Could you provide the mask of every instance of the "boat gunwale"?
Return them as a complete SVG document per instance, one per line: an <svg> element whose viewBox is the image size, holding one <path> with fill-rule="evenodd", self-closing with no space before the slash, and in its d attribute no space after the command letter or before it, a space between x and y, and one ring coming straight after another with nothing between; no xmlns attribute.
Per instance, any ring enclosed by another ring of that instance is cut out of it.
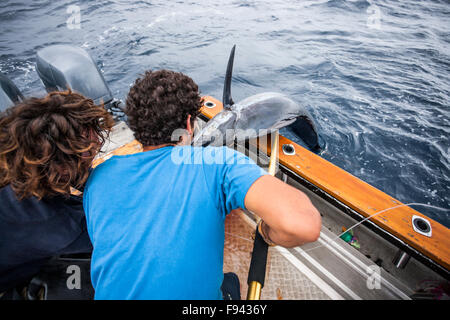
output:
<svg viewBox="0 0 450 320"><path fill-rule="evenodd" d="M386 240L394 244L395 246L409 254L447 279L450 279L450 253L447 245L439 246L439 241L436 240L436 234L445 234L449 237L441 236L441 238L450 239L450 230L438 222L429 217L424 215L408 206L405 206L395 214L402 215L408 219L401 219L393 222L379 215L367 220L361 223ZM293 179L339 209L359 222L376 212L369 212L354 204L351 197L347 198L344 196L338 197L318 183L321 177L308 176L300 170L295 169L296 165L295 161L290 162L283 158L283 152L279 149L279 164L281 171L285 173ZM384 201L390 201L398 206L403 205L401 202L344 170L308 150L296 143L280 135L280 140L279 148L281 149L284 144L288 143L293 145L296 150L300 150L310 158L320 158L322 163L327 165L330 170L341 171L338 174L343 175L357 185L373 193L373 195L383 198ZM411 215L417 215L429 220L432 225L434 237L429 238L422 236L420 241L413 241L418 238L411 237L410 223L408 223ZM213 97L209 96L203 96L203 103L211 101L216 105L212 108L202 107L200 117L203 120L207 121L218 113L223 109L222 103ZM270 154L270 146L259 143L257 147L269 156ZM373 207L369 205L367 207Z"/></svg>

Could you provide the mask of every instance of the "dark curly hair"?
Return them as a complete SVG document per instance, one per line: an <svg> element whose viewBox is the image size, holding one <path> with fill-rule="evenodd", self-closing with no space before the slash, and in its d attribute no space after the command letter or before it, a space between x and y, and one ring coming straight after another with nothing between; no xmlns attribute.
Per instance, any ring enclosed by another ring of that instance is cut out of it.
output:
<svg viewBox="0 0 450 320"><path fill-rule="evenodd" d="M128 118L128 125L134 133L136 139L144 146L148 146L164 144L173 144L172 137L172 133L177 129L186 129L186 120L190 114L193 122L197 116L202 105L202 100L199 94L198 87L192 79L184 74L166 70L160 70L158 71L147 71L142 77L137 79L130 90L126 102L126 114Z"/></svg>
<svg viewBox="0 0 450 320"><path fill-rule="evenodd" d="M9 184L20 200L33 195L39 199L60 194L70 195L70 187L78 188L82 186L88 177L91 162L100 149L113 125L113 117L101 106L96 106L92 100L70 90L63 92L53 92L42 98L31 98L19 103L0 114L0 188Z"/></svg>

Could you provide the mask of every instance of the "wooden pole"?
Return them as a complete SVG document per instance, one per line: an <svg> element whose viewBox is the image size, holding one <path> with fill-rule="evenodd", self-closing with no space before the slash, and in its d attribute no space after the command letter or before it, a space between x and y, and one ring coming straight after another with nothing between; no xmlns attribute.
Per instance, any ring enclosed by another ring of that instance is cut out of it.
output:
<svg viewBox="0 0 450 320"><path fill-rule="evenodd" d="M257 229L256 231L255 236L254 246L253 250L249 273L248 285L247 300L260 300L262 289L264 285L265 273L267 260L268 246L266 242L262 238ZM276 170L276 163L278 158L279 140L279 136L278 131L276 131L271 145L271 152L268 172L270 175L275 176ZM261 273L254 277L253 273Z"/></svg>

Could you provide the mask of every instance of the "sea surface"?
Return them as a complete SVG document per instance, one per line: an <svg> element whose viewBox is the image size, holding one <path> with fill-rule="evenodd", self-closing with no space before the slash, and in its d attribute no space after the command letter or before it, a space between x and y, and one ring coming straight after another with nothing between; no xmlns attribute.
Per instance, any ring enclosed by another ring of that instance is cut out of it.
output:
<svg viewBox="0 0 450 320"><path fill-rule="evenodd" d="M234 100L238 101L254 94L269 91L283 92L307 108L317 124L324 149L319 155L405 203L417 202L444 208L448 211L422 207L413 208L450 227L450 60L450 1L386 0L247 1L241 0L160 1L36 0L32 1L0 0L0 72L7 74L27 96L43 96L45 91L35 71L35 55L37 50L53 44L72 44L88 50L97 62L115 97L124 100L131 84L144 70L165 68L186 73L198 83L202 93L221 98L226 64L231 46L237 44L232 91ZM282 134L299 141L291 131L285 130Z"/></svg>

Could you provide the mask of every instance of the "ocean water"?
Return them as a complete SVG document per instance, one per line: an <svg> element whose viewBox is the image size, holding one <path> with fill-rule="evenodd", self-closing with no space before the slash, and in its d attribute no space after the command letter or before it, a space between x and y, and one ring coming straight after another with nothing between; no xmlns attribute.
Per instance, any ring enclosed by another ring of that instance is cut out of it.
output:
<svg viewBox="0 0 450 320"><path fill-rule="evenodd" d="M198 83L202 93L221 98L226 64L231 46L237 44L232 91L234 100L238 101L253 94L269 91L283 92L306 107L315 119L324 148L320 156L405 203L418 202L450 209L450 108L450 1L382 0L250 1L241 0L159 1L94 0L60 1L40 0L28 1L0 0L0 71L9 76L26 95L44 96L45 91L34 69L36 51L51 44L72 44L87 49L97 62L115 97L124 99L133 81L147 69L170 69L186 73ZM415 208L449 228L450 212L430 208ZM286 129L283 133L295 141L299 138Z"/></svg>

